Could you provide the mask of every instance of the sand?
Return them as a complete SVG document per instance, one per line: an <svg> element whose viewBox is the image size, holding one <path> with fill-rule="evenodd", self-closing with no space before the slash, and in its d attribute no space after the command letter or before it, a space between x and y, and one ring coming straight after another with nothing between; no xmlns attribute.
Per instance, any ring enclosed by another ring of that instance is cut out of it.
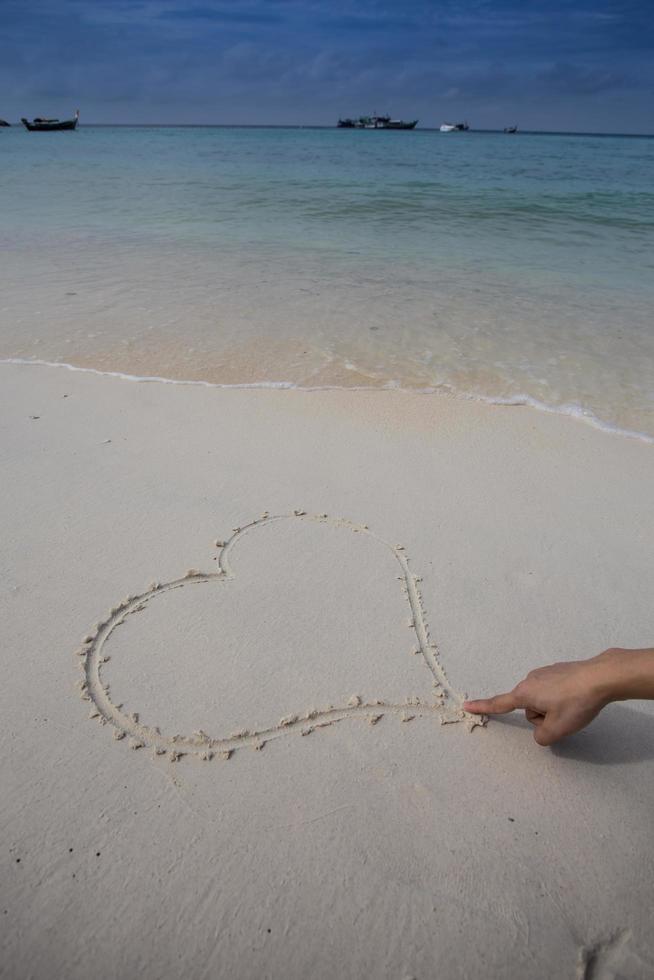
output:
<svg viewBox="0 0 654 980"><path fill-rule="evenodd" d="M654 643L652 588L654 454L651 445L598 431L578 420L439 396L398 392L232 390L135 382L48 367L0 365L2 724L2 976L42 978L368 978L567 977L634 980L654 975L654 705L639 702L609 706L588 730L550 750L538 747L518 714L477 728L461 709L462 697L503 691L544 661L587 657L610 645L640 646Z"/></svg>

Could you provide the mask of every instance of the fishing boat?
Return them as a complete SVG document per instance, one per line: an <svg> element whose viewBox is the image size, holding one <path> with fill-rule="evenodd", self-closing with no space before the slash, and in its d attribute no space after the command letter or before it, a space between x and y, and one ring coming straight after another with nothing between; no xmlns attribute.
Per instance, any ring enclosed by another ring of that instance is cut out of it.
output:
<svg viewBox="0 0 654 980"><path fill-rule="evenodd" d="M513 134L517 133L518 129L517 125L513 126L507 127L505 127L503 131L506 134Z"/></svg>
<svg viewBox="0 0 654 980"><path fill-rule="evenodd" d="M34 118L31 122L24 118L20 120L28 131L33 132L75 130L79 119L79 110L77 110L73 119L69 120L48 119L39 117Z"/></svg>
<svg viewBox="0 0 654 980"><path fill-rule="evenodd" d="M396 130L411 130L415 128L418 121L417 119L409 121L397 120L390 119L386 125L381 128Z"/></svg>
<svg viewBox="0 0 654 980"><path fill-rule="evenodd" d="M368 116L362 116L358 118L350 118L338 119L337 128L372 129L411 130L416 127L418 120L407 121L394 119L387 115L380 115L375 114Z"/></svg>
<svg viewBox="0 0 654 980"><path fill-rule="evenodd" d="M459 132L468 131L470 127L467 122L451 123L445 123L441 124L440 128L440 132L448 133L451 132Z"/></svg>

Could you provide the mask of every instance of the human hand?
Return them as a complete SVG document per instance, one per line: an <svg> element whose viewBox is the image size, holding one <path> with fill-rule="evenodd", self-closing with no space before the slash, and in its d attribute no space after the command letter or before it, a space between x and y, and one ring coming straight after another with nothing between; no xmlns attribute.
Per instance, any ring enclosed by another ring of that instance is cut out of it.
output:
<svg viewBox="0 0 654 980"><path fill-rule="evenodd" d="M617 693L615 686L618 670L616 655L632 651L609 650L589 660L557 663L531 671L513 690L490 698L465 702L463 706L467 712L492 715L507 713L517 709L524 709L526 718L534 727L534 738L539 745L547 746L584 728Z"/></svg>

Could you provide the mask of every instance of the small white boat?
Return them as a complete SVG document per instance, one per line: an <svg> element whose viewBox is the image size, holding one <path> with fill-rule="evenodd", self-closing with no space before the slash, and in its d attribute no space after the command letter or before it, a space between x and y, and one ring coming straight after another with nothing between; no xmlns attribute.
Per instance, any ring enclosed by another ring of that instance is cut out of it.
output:
<svg viewBox="0 0 654 980"><path fill-rule="evenodd" d="M456 124L448 123L443 123L440 127L440 131L445 133L454 132L461 132L468 131L470 127L467 121L466 122L454 123Z"/></svg>

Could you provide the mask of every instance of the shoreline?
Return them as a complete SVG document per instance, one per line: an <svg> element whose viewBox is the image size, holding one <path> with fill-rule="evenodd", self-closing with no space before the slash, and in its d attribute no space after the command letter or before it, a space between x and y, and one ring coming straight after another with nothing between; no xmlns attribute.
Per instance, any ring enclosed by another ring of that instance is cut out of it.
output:
<svg viewBox="0 0 654 980"><path fill-rule="evenodd" d="M201 387L222 390L275 390L313 392L330 391L354 391L369 392L396 391L418 395L439 395L489 406L527 408L543 413L582 422L605 434L639 441L650 445L654 444L654 434L619 427L597 417L593 412L575 404L551 406L525 394L506 397L463 392L446 383L422 388L404 387L398 382L390 382L379 386L371 385L302 385L289 381L267 381L232 383L213 382L200 379L178 379L152 375L140 375L76 365L69 362L15 357L0 357L0 365L33 366L62 369L132 382Z"/></svg>

